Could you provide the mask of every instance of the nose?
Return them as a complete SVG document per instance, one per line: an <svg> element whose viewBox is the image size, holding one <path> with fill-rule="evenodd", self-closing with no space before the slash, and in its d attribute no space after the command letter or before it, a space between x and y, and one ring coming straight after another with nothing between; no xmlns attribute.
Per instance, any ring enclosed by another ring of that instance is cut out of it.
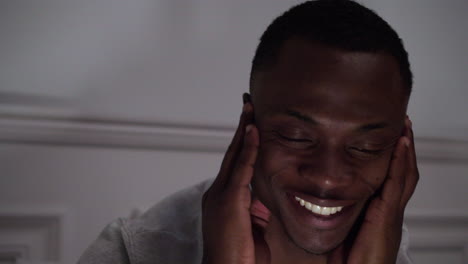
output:
<svg viewBox="0 0 468 264"><path fill-rule="evenodd" d="M299 175L305 179L307 183L311 185L315 193L323 198L326 198L331 195L342 191L351 185L354 179L352 167L346 162L346 156L337 149L325 148L320 150L315 153L306 156L300 161L302 161L299 167Z"/></svg>

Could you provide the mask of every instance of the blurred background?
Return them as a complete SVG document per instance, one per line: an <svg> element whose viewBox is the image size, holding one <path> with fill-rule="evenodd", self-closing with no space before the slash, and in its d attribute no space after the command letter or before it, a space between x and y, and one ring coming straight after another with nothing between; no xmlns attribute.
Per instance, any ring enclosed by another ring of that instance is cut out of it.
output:
<svg viewBox="0 0 468 264"><path fill-rule="evenodd" d="M118 217L125 217L147 208L175 191L216 175L225 149L234 131L242 106L241 94L247 90L250 65L260 35L274 18L299 1L287 0L99 0L66 1L62 0L16 0L0 1L0 263L14 263L20 259L30 263L74 263L107 223ZM433 0L404 1L362 0L363 4L375 10L399 32L409 53L416 81L409 111L414 124L421 177L420 184L405 216L411 235L411 253L416 263L468 263L468 128L468 51L467 17L468 1L460 0L437 1Z"/></svg>

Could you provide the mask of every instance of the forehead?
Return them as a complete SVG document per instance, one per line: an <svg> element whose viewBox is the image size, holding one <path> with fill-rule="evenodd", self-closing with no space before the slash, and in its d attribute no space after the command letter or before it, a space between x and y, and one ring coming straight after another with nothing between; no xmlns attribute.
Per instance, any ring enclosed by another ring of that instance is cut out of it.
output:
<svg viewBox="0 0 468 264"><path fill-rule="evenodd" d="M266 114L291 108L312 114L317 118L323 115L328 118L342 119L397 119L403 115L406 110L407 101L396 60L389 55L379 53L355 52L344 51L298 39L291 39L284 44L275 64L271 69L256 74L253 84L253 95L256 112Z"/></svg>

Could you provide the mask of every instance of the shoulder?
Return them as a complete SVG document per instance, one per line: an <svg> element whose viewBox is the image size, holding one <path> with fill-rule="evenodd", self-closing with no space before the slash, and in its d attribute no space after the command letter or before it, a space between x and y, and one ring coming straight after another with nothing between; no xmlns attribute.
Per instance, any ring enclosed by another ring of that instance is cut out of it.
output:
<svg viewBox="0 0 468 264"><path fill-rule="evenodd" d="M130 243L136 249L130 255L139 260L138 263L187 263L188 259L193 260L193 264L201 261L203 247L202 242L201 217L201 204L203 195L211 184L212 180L207 180L196 185L186 188L167 197L140 216L125 223L125 228L128 232L131 239Z"/></svg>
<svg viewBox="0 0 468 264"><path fill-rule="evenodd" d="M120 264L139 263L187 263L186 259L191 259L195 262L201 260L202 247L201 220L201 200L204 193L210 186L213 180L210 179L177 192L165 198L140 216L130 219L118 219L109 224L101 233L94 243L88 248L80 259L78 264L105 263L116 263Z"/></svg>
<svg viewBox="0 0 468 264"><path fill-rule="evenodd" d="M190 238L193 237L193 225L201 220L201 208L202 196L211 185L213 179L209 179L179 191L165 198L138 217L132 220L127 223L127 228L135 233L147 232L151 232L155 231L169 233L179 236ZM190 230L185 229L186 226L191 226Z"/></svg>
<svg viewBox="0 0 468 264"><path fill-rule="evenodd" d="M125 219L120 218L115 220L106 226L95 241L88 247L78 261L78 264L115 264L127 264L131 263L128 253L127 245L125 242L128 234L125 230Z"/></svg>

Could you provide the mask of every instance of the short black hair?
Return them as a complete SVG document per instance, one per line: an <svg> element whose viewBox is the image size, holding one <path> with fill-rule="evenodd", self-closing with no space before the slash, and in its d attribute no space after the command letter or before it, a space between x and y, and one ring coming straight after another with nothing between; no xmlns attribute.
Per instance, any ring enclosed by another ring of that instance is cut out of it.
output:
<svg viewBox="0 0 468 264"><path fill-rule="evenodd" d="M316 42L342 50L354 52L370 52L374 53L381 52L391 55L395 58L399 66L401 76L408 96L410 95L413 83L413 75L411 71L407 52L404 47L401 39L391 26L373 11L351 0L317 0L303 3L293 7L277 18L269 25L261 37L253 59L250 80L250 87L251 93L255 73L267 70L274 65L284 43L294 37Z"/></svg>

